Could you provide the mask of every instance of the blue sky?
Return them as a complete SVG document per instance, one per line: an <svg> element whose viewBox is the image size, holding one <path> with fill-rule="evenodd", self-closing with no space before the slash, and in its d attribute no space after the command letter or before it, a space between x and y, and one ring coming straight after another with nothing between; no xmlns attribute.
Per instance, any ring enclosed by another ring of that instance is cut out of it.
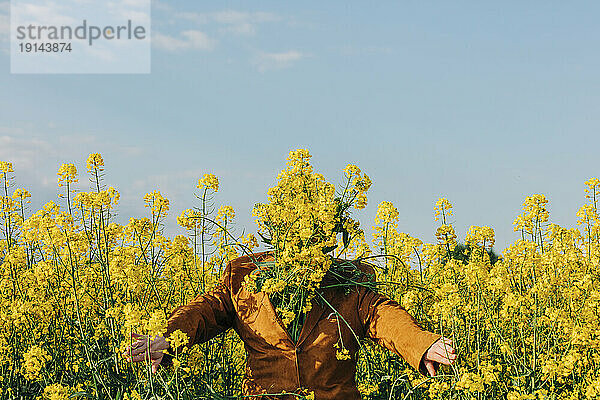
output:
<svg viewBox="0 0 600 400"><path fill-rule="evenodd" d="M307 147L313 155L315 168L333 182L340 183L344 165L354 162L373 178L368 207L356 215L369 233L379 201L391 201L400 210L400 229L427 242L434 239L433 207L438 197L447 197L455 206L453 221L461 240L470 225L489 225L496 230L498 251L519 237L511 226L526 196L539 192L548 196L551 221L567 227L575 226L575 213L584 202L584 181L599 174L600 32L597 26L600 4L591 2L450 2L426 4L419 2L317 2L208 2L176 1L153 3L152 73L147 75L10 75L8 53L8 2L0 2L0 160L14 162L19 186L27 187L35 196L32 209L56 197L56 172L61 163L74 161L83 175L88 153L101 152L106 160L106 183L116 187L122 194L119 219L145 214L142 198L147 191L159 190L173 202L167 231L177 232L174 222L182 209L194 206L194 184L206 171L219 175L222 185L216 201L236 208L239 230L255 231L250 211L254 203L264 201L290 150Z"/></svg>

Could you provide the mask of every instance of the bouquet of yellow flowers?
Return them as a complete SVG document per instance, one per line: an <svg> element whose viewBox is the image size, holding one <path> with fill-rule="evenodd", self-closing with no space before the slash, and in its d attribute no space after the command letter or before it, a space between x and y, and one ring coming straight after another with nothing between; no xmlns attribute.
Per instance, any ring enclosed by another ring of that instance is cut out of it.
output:
<svg viewBox="0 0 600 400"><path fill-rule="evenodd" d="M256 204L253 211L262 240L272 249L275 261L259 263L257 271L247 277L245 284L255 291L262 291L268 295L277 313L293 340L297 340L306 314L311 308L311 303L327 272L342 277L341 270L346 270L354 265L337 262L331 253L338 249L340 255L346 251L353 240L364 235L358 223L350 217L350 208L364 209L367 199L365 194L371 185L370 178L354 165L348 165L344 170L347 181L342 191L337 196L335 186L325 180L321 174L315 173L309 161L311 156L307 150L290 151L286 168L277 177L279 183L268 191L269 202L265 204Z"/></svg>

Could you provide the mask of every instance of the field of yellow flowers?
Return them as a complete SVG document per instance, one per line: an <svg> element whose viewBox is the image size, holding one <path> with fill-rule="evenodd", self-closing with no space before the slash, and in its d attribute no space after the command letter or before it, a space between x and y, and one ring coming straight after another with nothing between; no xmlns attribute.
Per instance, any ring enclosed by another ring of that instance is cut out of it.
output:
<svg viewBox="0 0 600 400"><path fill-rule="evenodd" d="M48 203L34 213L28 209L29 192L16 186L16 174L10 162L0 162L0 397L6 399L237 399L245 366L244 346L232 330L205 343L181 350L172 366L152 374L146 363L129 364L122 355L134 332L155 335L165 332L166 318L173 309L214 286L227 262L241 254L241 250L259 247L254 235L239 236L229 228L236 215L232 207L215 204L220 181L212 174L203 175L195 189L198 205L175 218L185 234L166 238L162 228L169 211L169 201L157 191L143 196L148 214L122 225L114 221L120 193L103 181L104 163L100 154L89 155L86 169L95 189L87 192L77 190L78 172L72 163L60 166L57 180L62 193L60 201ZM528 196L513 224L520 237L498 257L493 255L494 231L488 227L472 226L461 241L448 219L453 207L446 198L439 199L433 208L438 225L436 243L427 243L398 231L398 210L389 201L380 203L373 228L374 242L369 244L359 229L335 256L375 260L381 291L400 302L424 328L452 338L459 355L457 362L441 369L436 377L422 377L398 356L366 340L360 353L357 381L364 399L600 399L600 220L597 207L600 196L600 180L594 178L585 182L584 204L577 214L576 229L551 224L544 195ZM367 200L362 192L356 197L356 208L363 208ZM345 170L346 175L360 173L354 166Z"/></svg>

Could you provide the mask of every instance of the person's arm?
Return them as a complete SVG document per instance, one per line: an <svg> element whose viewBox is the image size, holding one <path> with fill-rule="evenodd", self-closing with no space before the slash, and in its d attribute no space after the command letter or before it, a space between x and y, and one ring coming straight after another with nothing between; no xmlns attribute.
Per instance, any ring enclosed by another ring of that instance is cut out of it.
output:
<svg viewBox="0 0 600 400"><path fill-rule="evenodd" d="M196 343L202 343L229 329L233 325L234 311L230 293L232 261L226 267L217 286L208 292L198 296L191 302L175 309L171 314L168 320L167 331L163 336L159 336L149 342L145 335L134 334L133 338L138 340L126 349L123 355L131 361L137 362L149 358L152 363L152 368L155 373L159 365L169 365L173 358L163 352L170 349L166 340L174 331L179 330L187 334L189 341L187 346L191 346ZM148 350L148 341L151 345Z"/></svg>
<svg viewBox="0 0 600 400"><path fill-rule="evenodd" d="M190 346L196 343L203 343L232 327L234 315L234 308L232 303L230 290L231 274L231 261L225 269L217 286L211 290L198 296L188 304L178 307L173 311L168 319L168 325L167 330L164 336L168 338L170 334L178 329L187 334L190 340L188 345Z"/></svg>
<svg viewBox="0 0 600 400"><path fill-rule="evenodd" d="M359 314L365 330L365 335L397 354L402 356L404 360L423 375L428 375L423 359L430 347L441 338L440 334L432 333L421 328L410 314L399 304L395 301L364 287L359 287Z"/></svg>

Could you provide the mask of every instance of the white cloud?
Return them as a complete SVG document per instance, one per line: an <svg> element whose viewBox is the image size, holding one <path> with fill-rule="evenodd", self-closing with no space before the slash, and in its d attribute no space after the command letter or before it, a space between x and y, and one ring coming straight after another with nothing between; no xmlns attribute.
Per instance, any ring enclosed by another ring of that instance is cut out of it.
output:
<svg viewBox="0 0 600 400"><path fill-rule="evenodd" d="M183 50L199 50L210 51L216 46L216 40L210 38L203 32L195 30L182 31L179 38L159 33L154 33L152 37L152 45L161 50L175 52Z"/></svg>
<svg viewBox="0 0 600 400"><path fill-rule="evenodd" d="M144 194L157 190L170 201L170 211L171 217L168 219L172 229L176 226L174 223L175 218L173 217L179 215L184 208L190 206L194 198L195 186L198 180L202 175L204 171L199 169L190 170L176 171L160 174L156 174L148 175L142 178L135 179L121 188L122 206L132 212L139 214L145 214L142 198Z"/></svg>
<svg viewBox="0 0 600 400"><path fill-rule="evenodd" d="M265 12L259 11L253 12L228 9L211 12L184 11L176 8L170 3L159 0L153 0L153 6L155 10L160 10L162 18L157 22L170 27L183 26L200 26L202 30L190 30L179 33L154 32L152 40L155 47L162 50L174 52L194 49L207 50L212 50L217 42L213 37L221 37L227 34L231 34L239 36L251 36L256 34L262 24L281 22L291 24L291 19L271 12ZM260 72L279 69L288 68L298 61L309 56L307 53L293 50L278 52L251 51L251 62ZM206 31L212 32L207 36ZM228 62L233 62L230 58Z"/></svg>
<svg viewBox="0 0 600 400"><path fill-rule="evenodd" d="M292 66L296 62L309 56L307 54L294 50L290 50L285 52L268 53L262 52L258 53L253 62L254 65L262 72L269 70L286 68Z"/></svg>
<svg viewBox="0 0 600 400"><path fill-rule="evenodd" d="M193 22L199 24L205 24L210 21L207 14L188 11L175 11L170 9L166 11L169 11L175 19L183 20Z"/></svg>
<svg viewBox="0 0 600 400"><path fill-rule="evenodd" d="M122 18L127 15L127 19L130 19L139 25L149 25L151 21L151 16L150 14L151 10L148 4L147 0L121 0L117 1L112 1L105 4L108 9L108 12L117 20Z"/></svg>
<svg viewBox="0 0 600 400"><path fill-rule="evenodd" d="M119 0L119 3L124 6L139 8L143 8L147 7L148 2L146 1L148 0Z"/></svg>
<svg viewBox="0 0 600 400"><path fill-rule="evenodd" d="M55 150L49 142L33 137L25 137L9 135L0 136L0 160L13 163L15 171L19 170L31 172L35 169L35 164L41 155L48 156L55 154Z"/></svg>
<svg viewBox="0 0 600 400"><path fill-rule="evenodd" d="M281 18L273 13L261 12L243 12L232 10L226 10L209 14L209 18L218 23L225 25L221 30L221 31L244 35L252 35L256 33L257 27L260 24L268 22L274 22L280 20Z"/></svg>
<svg viewBox="0 0 600 400"><path fill-rule="evenodd" d="M10 135L11 136L20 136L24 134L25 132L25 127L12 127L0 126L0 136L4 135L6 136Z"/></svg>
<svg viewBox="0 0 600 400"><path fill-rule="evenodd" d="M226 27L221 29L222 32L229 32L234 33L240 35L254 35L256 32L256 26L250 23L238 23L240 24L229 25Z"/></svg>
<svg viewBox="0 0 600 400"><path fill-rule="evenodd" d="M186 21L201 25L213 23L221 26L217 29L221 32L232 33L242 35L254 35L260 24L279 21L283 18L276 14L268 12L249 12L234 10L225 10L205 13L189 11L177 11L169 4L158 1L154 1L153 5L155 9L163 11L167 13L169 21L174 24L182 21Z"/></svg>
<svg viewBox="0 0 600 400"><path fill-rule="evenodd" d="M85 161L89 153L96 152L111 154L118 154L128 157L139 157L144 155L146 149L141 146L126 146L116 143L109 143L100 140L93 134L87 133L54 134L49 132L41 133L49 128L37 127L27 124L26 126L16 127L0 126L0 161L7 161L13 163L15 174L41 182L43 186L50 176L50 181L54 182L54 173L48 171L48 165L52 165L57 168L60 163ZM61 130L60 126L55 129L50 127L51 131Z"/></svg>

